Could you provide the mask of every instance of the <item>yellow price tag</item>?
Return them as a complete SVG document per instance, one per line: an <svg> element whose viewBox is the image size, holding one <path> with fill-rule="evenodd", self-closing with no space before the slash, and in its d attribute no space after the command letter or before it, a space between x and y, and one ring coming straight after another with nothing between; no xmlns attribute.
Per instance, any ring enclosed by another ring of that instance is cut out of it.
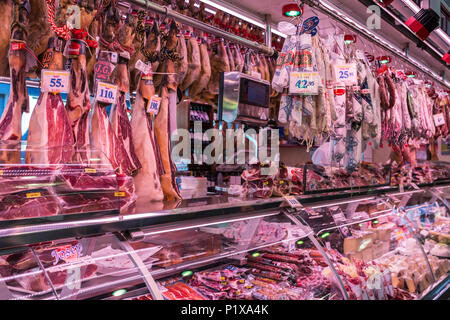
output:
<svg viewBox="0 0 450 320"><path fill-rule="evenodd" d="M116 192L114 193L115 197L125 197L125 192Z"/></svg>
<svg viewBox="0 0 450 320"><path fill-rule="evenodd" d="M88 173L96 173L96 169L90 168L85 168L85 172Z"/></svg>
<svg viewBox="0 0 450 320"><path fill-rule="evenodd" d="M41 193L39 192L35 192L37 193L28 193L26 194L26 198L37 198L41 196Z"/></svg>
<svg viewBox="0 0 450 320"><path fill-rule="evenodd" d="M4 171L2 170L0 170L0 175L3 175Z"/></svg>

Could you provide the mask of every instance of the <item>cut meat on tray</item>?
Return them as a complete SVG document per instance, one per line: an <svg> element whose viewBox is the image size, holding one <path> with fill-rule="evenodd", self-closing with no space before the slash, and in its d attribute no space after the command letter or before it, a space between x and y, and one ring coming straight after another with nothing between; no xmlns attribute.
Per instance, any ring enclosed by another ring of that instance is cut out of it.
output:
<svg viewBox="0 0 450 320"><path fill-rule="evenodd" d="M180 281L172 284L166 285L164 287L168 290L162 293L164 297L168 299L169 300L207 300L191 287L186 284L186 283Z"/></svg>
<svg viewBox="0 0 450 320"><path fill-rule="evenodd" d="M46 189L37 189L35 190L30 190L26 192L13 193L1 196L0 197L0 220L9 220L57 215L60 211L60 209L57 197L50 191Z"/></svg>

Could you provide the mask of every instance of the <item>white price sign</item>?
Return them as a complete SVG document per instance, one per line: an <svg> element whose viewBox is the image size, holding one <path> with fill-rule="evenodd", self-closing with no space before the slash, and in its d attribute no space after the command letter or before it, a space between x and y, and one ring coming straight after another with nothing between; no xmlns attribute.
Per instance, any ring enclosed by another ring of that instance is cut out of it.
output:
<svg viewBox="0 0 450 320"><path fill-rule="evenodd" d="M159 111L159 109L161 102L162 98L157 96L152 96L148 103L147 108L147 113L154 114L152 115L157 115Z"/></svg>
<svg viewBox="0 0 450 320"><path fill-rule="evenodd" d="M435 124L436 127L441 126L445 124L444 114L442 113L438 113L440 114L433 115Z"/></svg>
<svg viewBox="0 0 450 320"><path fill-rule="evenodd" d="M295 209L299 208L303 208L302 204L293 196L286 196L284 197L287 202L291 207Z"/></svg>
<svg viewBox="0 0 450 320"><path fill-rule="evenodd" d="M335 65L334 67L335 75L335 80L337 83L342 82L346 84L347 85L356 85L357 83L357 68L356 64L352 63L354 64L339 65Z"/></svg>
<svg viewBox="0 0 450 320"><path fill-rule="evenodd" d="M290 78L289 90L290 94L318 95L319 91L319 72L292 72Z"/></svg>
<svg viewBox="0 0 450 320"><path fill-rule="evenodd" d="M96 99L98 102L102 102L110 104L114 104L116 102L118 86L116 85L102 82L98 82L97 86Z"/></svg>
<svg viewBox="0 0 450 320"><path fill-rule="evenodd" d="M58 71L43 69L41 73L41 92L64 93L69 93L69 87L70 71Z"/></svg>
<svg viewBox="0 0 450 320"><path fill-rule="evenodd" d="M144 74L148 74L152 72L152 69L151 65L147 65L147 64L143 62L139 59L136 63L134 68L140 71Z"/></svg>

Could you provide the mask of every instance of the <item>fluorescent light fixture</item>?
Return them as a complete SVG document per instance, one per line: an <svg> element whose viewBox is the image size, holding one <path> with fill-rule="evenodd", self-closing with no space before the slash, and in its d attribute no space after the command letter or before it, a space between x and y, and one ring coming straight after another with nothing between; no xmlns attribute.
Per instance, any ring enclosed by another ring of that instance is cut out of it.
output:
<svg viewBox="0 0 450 320"><path fill-rule="evenodd" d="M214 15L216 14L216 11L214 11L208 8L205 8L205 11L210 13Z"/></svg>
<svg viewBox="0 0 450 320"><path fill-rule="evenodd" d="M284 38L287 38L287 35L275 29L272 29L272 33L273 33L280 36Z"/></svg>
<svg viewBox="0 0 450 320"><path fill-rule="evenodd" d="M241 14L235 11L225 7L212 1L206 0L200 0L200 1L217 9L223 11L232 15L236 17L251 23L261 28L265 29L265 25L264 24L249 17Z"/></svg>
<svg viewBox="0 0 450 320"><path fill-rule="evenodd" d="M248 22L263 29L265 29L265 24L261 22L242 14L237 12L237 11L230 9L222 5L209 0L198 0L210 6L222 11L230 14L240 19ZM278 30L272 28L272 33L273 33L280 36L287 39L287 35L278 31Z"/></svg>
<svg viewBox="0 0 450 320"><path fill-rule="evenodd" d="M450 45L450 38L441 28L437 28L439 29L435 30L439 35L439 36L445 40L448 45Z"/></svg>
<svg viewBox="0 0 450 320"><path fill-rule="evenodd" d="M406 4L414 13L418 13L420 10L420 9L413 1L409 0L402 0L402 2Z"/></svg>

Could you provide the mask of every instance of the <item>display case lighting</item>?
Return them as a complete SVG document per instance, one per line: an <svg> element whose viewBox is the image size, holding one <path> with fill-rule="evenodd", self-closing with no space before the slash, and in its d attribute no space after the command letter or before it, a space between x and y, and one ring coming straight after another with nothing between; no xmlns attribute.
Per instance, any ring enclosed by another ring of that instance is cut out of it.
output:
<svg viewBox="0 0 450 320"><path fill-rule="evenodd" d="M327 232L321 235L322 240L323 239L331 235L329 234L331 233Z"/></svg>
<svg viewBox="0 0 450 320"><path fill-rule="evenodd" d="M193 275L193 271L189 270L187 270L181 273L182 278L183 277L188 277L192 275Z"/></svg>
<svg viewBox="0 0 450 320"><path fill-rule="evenodd" d="M116 297L124 295L127 291L126 289L121 289L114 291L112 294L112 296Z"/></svg>

